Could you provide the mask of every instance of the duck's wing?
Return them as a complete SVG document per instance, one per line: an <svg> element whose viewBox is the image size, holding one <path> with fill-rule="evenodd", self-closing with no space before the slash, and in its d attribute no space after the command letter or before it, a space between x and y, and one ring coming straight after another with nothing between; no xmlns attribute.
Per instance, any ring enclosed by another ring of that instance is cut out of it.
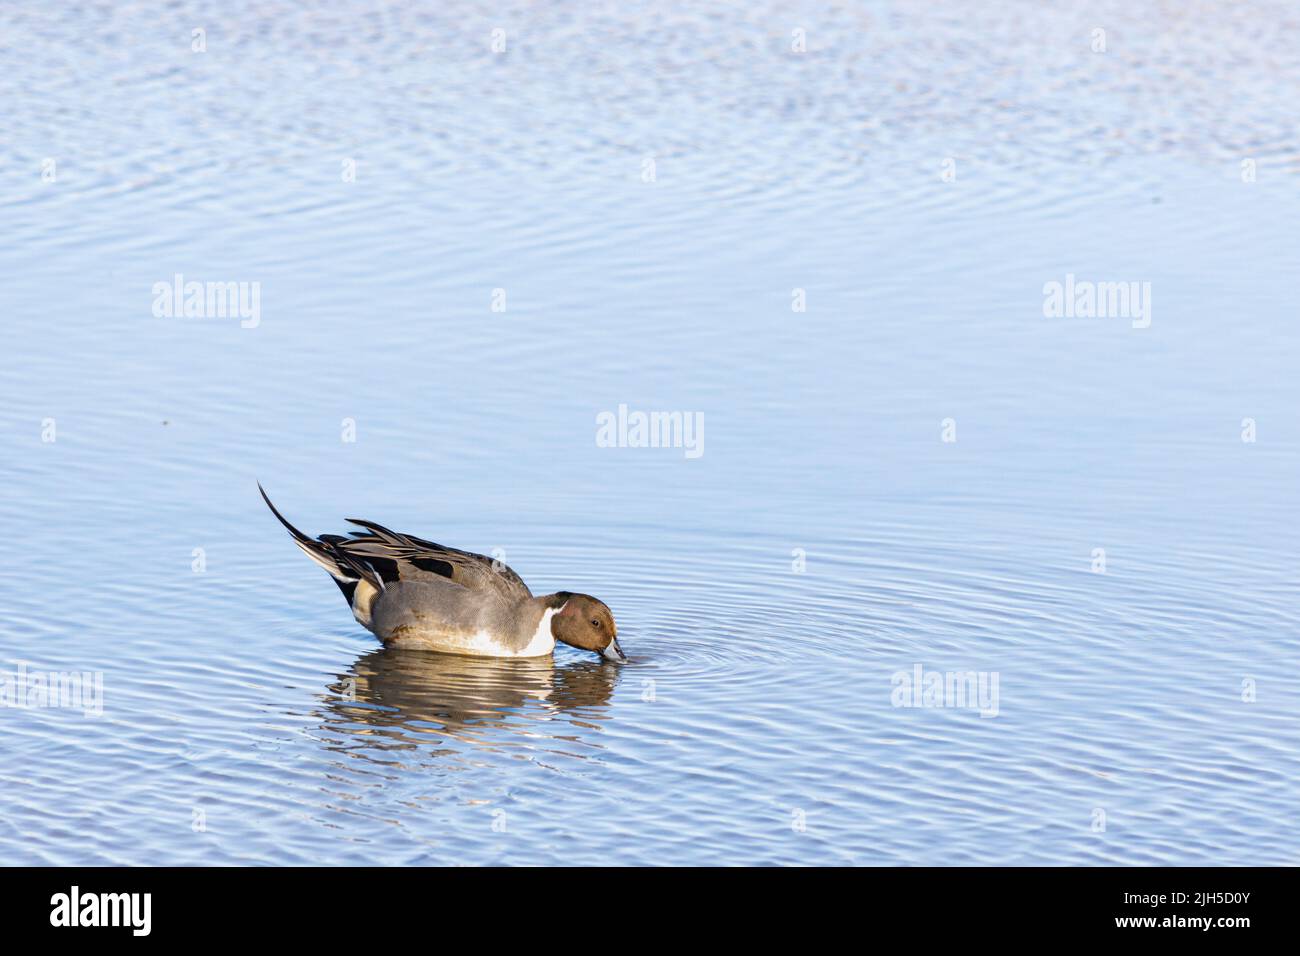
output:
<svg viewBox="0 0 1300 956"><path fill-rule="evenodd" d="M363 532L352 532L350 538L337 535L322 535L320 539L378 573L384 582L417 580L422 577L435 576L455 583L471 590L491 591L506 599L525 599L533 596L524 581L509 567L486 556L449 547L391 530L375 523L359 519L346 520L367 530Z"/></svg>

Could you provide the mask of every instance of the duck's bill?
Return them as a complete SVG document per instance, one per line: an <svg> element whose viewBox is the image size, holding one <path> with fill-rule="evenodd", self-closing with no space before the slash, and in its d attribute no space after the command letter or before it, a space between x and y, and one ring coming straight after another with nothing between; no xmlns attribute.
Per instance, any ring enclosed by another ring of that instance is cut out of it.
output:
<svg viewBox="0 0 1300 956"><path fill-rule="evenodd" d="M629 660L622 650L616 638L601 652L605 659L621 663Z"/></svg>

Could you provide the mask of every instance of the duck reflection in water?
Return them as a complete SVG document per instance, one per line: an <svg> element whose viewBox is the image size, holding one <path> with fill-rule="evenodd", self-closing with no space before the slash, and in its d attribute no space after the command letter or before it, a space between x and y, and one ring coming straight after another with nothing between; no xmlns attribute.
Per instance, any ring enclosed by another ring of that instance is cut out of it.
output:
<svg viewBox="0 0 1300 956"><path fill-rule="evenodd" d="M524 736L564 736L543 728L543 722L563 717L574 727L596 729L620 676L620 669L606 666L596 659L560 663L548 658L508 660L451 655L406 649L382 648L361 655L346 674L327 687L325 729L352 735L375 735L384 739L375 745L400 749L430 742L430 737L449 737L478 744L504 743L500 730Z"/></svg>

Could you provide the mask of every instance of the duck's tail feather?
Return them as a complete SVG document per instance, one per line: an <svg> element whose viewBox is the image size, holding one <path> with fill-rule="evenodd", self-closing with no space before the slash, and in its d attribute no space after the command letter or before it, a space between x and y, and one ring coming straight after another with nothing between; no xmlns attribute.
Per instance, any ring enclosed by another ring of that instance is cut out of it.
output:
<svg viewBox="0 0 1300 956"><path fill-rule="evenodd" d="M310 538L295 527L281 514L271 501L259 481L258 488L265 502L277 519L288 531L299 548L315 563L327 571L338 585L349 603L353 602L357 584L361 581L367 582L378 592L384 589L383 581L373 568L349 554L333 540Z"/></svg>

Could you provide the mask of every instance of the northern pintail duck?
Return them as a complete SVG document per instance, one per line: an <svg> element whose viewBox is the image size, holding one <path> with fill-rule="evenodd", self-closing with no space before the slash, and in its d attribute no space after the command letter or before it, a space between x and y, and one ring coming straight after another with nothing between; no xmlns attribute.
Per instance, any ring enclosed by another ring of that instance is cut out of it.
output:
<svg viewBox="0 0 1300 956"><path fill-rule="evenodd" d="M367 520L346 519L366 531L343 535L326 534L313 539L298 530L281 515L259 484L263 499L303 552L329 573L346 598L357 621L390 647L415 648L475 656L504 657L539 657L551 654L557 641L597 653L612 661L627 661L617 640L616 626L609 608L593 596L563 591L535 597L514 570L481 554L463 551L393 531Z"/></svg>

